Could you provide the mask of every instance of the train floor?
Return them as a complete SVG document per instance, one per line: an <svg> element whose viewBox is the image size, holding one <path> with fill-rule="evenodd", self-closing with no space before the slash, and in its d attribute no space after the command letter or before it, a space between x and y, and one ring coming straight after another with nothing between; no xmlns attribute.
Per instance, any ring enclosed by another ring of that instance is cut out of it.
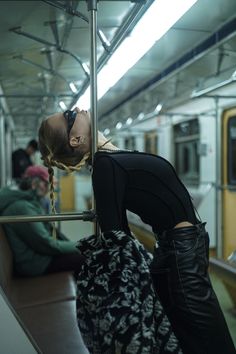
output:
<svg viewBox="0 0 236 354"><path fill-rule="evenodd" d="M233 339L235 345L236 347L236 309L233 309L233 304L221 280L218 276L214 274L210 274L211 279L220 304L223 311ZM93 224L88 222L78 221L65 221L61 223L61 230L71 239L75 241L80 239L93 233Z"/></svg>
<svg viewBox="0 0 236 354"><path fill-rule="evenodd" d="M210 274L210 275L214 289L216 293L222 309L224 313L226 320L230 330L231 335L233 339L235 347L236 347L236 309L233 309L233 303L220 278L214 274Z"/></svg>

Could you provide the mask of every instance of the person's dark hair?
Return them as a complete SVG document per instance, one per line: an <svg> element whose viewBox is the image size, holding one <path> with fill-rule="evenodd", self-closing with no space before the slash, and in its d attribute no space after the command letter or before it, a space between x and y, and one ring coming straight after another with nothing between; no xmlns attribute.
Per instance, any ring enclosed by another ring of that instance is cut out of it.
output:
<svg viewBox="0 0 236 354"><path fill-rule="evenodd" d="M31 189L32 189L32 182L33 180L37 180L39 181L41 180L37 177L32 177L34 178L25 178L21 179L19 186L20 190L27 191Z"/></svg>
<svg viewBox="0 0 236 354"><path fill-rule="evenodd" d="M34 140L29 141L28 145L26 146L28 147L32 147L36 152L38 149L38 142L37 141L33 139Z"/></svg>

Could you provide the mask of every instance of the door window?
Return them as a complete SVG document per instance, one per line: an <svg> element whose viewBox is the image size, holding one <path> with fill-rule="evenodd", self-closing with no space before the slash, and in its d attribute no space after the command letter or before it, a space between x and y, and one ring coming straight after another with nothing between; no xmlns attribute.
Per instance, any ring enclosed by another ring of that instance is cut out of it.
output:
<svg viewBox="0 0 236 354"><path fill-rule="evenodd" d="M135 136L130 136L126 138L125 139L124 143L125 145L125 149L130 150L134 150L136 149L136 145Z"/></svg>
<svg viewBox="0 0 236 354"><path fill-rule="evenodd" d="M228 121L228 140L227 138L228 144L228 152L227 156L228 166L228 184L231 185L236 185L236 117L230 117Z"/></svg>
<svg viewBox="0 0 236 354"><path fill-rule="evenodd" d="M145 152L157 155L157 131L155 130L154 130L147 132L145 135Z"/></svg>
<svg viewBox="0 0 236 354"><path fill-rule="evenodd" d="M194 119L186 122L179 123L174 126L174 141L175 167L178 175L181 179L185 183L189 185L195 185L199 183L200 175L200 163L199 146L200 141L199 124L198 119Z"/></svg>

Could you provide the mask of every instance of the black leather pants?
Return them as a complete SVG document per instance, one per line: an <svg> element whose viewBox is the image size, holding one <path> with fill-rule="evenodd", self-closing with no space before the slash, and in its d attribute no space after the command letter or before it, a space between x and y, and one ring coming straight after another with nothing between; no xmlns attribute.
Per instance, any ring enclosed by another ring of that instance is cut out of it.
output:
<svg viewBox="0 0 236 354"><path fill-rule="evenodd" d="M209 237L205 229L205 224L198 224L193 226L178 228L164 232L158 237L158 246L155 250L154 257L151 267L151 271L155 288L169 318L175 333L180 342L184 354L235 354L236 352L226 323L208 275Z"/></svg>

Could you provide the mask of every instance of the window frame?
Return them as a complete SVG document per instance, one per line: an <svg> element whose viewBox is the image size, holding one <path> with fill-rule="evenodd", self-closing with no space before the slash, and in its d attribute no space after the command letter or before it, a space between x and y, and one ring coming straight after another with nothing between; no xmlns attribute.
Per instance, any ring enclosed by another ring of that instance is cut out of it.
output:
<svg viewBox="0 0 236 354"><path fill-rule="evenodd" d="M200 155L199 151L200 141L200 124L198 118L194 118L194 119L178 123L173 126L174 156L175 164L175 168L177 173L180 178L186 185L193 186L199 185L200 181ZM187 171L185 171L184 162L180 163L179 161L185 157L178 155L186 149L187 152L190 152L187 157L186 165L188 165Z"/></svg>
<svg viewBox="0 0 236 354"><path fill-rule="evenodd" d="M233 157L232 140L235 140L235 145L236 143L236 134L234 139L231 138L231 132L232 122L235 122L235 131L236 129L236 116L233 116L229 118L227 124L227 184L230 185L235 186L236 184L236 155L235 158L235 176L233 176Z"/></svg>

